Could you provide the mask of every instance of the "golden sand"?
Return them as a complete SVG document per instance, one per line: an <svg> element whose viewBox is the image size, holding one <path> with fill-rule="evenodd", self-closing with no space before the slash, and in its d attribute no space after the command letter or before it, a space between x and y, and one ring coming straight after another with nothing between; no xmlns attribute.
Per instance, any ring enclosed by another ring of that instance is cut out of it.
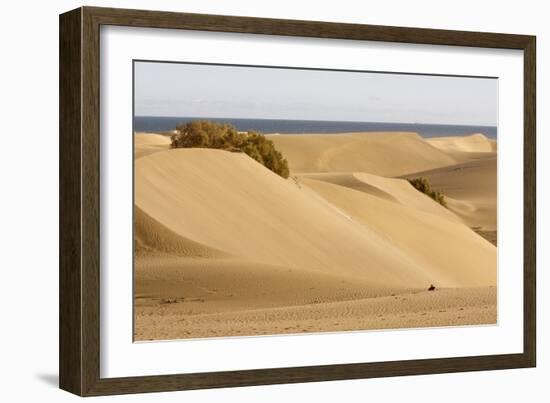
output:
<svg viewBox="0 0 550 403"><path fill-rule="evenodd" d="M330 135L270 136L289 162L291 177L286 181L242 153L208 149L169 149L169 137L150 134L135 134L135 339L141 340L353 330L496 323L496 247L474 231L496 231L496 142L481 135L424 140L415 133L334 134ZM411 187L405 177L428 177L434 188L447 195L448 210ZM426 291L434 283L436 291Z"/></svg>

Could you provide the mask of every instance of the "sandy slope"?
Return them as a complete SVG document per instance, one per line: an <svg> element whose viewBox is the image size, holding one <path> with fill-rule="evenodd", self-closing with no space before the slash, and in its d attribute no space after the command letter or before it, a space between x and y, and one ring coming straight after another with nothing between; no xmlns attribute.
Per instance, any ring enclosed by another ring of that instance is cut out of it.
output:
<svg viewBox="0 0 550 403"><path fill-rule="evenodd" d="M456 215L438 203L434 203L432 199L413 188L408 181L404 179L388 178L366 173L321 173L319 174L307 174L299 175L299 179L313 179L330 183L342 186L378 197L379 198L401 204L423 212L433 214L455 222L462 222Z"/></svg>
<svg viewBox="0 0 550 403"><path fill-rule="evenodd" d="M448 286L479 286L496 284L496 248L491 244L462 224L434 214L423 212L415 208L390 202L368 194L333 184L305 178L304 183L313 189L334 205L341 209L353 219L373 230L382 237L387 238L395 246L420 264L439 285Z"/></svg>
<svg viewBox="0 0 550 403"><path fill-rule="evenodd" d="M398 176L408 173L441 167L455 163L454 159L446 153L426 142L417 133L370 133L366 135L361 133L353 134L330 134L284 135L268 136L288 160L291 171L295 173L330 172L364 172L384 176Z"/></svg>
<svg viewBox="0 0 550 403"><path fill-rule="evenodd" d="M497 222L497 161L496 156L467 162L441 168L408 175L408 177L424 177L428 178L433 187L443 193L446 197L449 209L462 218L467 225L485 230L496 230Z"/></svg>
<svg viewBox="0 0 550 403"><path fill-rule="evenodd" d="M427 142L435 147L444 151L449 151L470 152L479 153L496 152L497 148L496 140L489 138L483 134L478 133L467 136L458 136L436 137L426 139Z"/></svg>
<svg viewBox="0 0 550 403"><path fill-rule="evenodd" d="M144 133L136 133L134 136L134 149L135 153L133 157L138 158L160 151L164 151L170 148L171 141L169 136L162 135L158 134Z"/></svg>
<svg viewBox="0 0 550 403"><path fill-rule="evenodd" d="M161 224L138 207L134 206L134 239L136 252L141 255L152 255L165 254L174 256L195 257L204 257L215 258L228 257L229 255L214 248L200 244L184 237L172 231Z"/></svg>
<svg viewBox="0 0 550 403"><path fill-rule="evenodd" d="M427 142L437 148L444 152L452 158L458 163L466 162L475 160L496 158L497 148L497 141L489 138L482 134L481 133L465 136L452 136L426 139Z"/></svg>

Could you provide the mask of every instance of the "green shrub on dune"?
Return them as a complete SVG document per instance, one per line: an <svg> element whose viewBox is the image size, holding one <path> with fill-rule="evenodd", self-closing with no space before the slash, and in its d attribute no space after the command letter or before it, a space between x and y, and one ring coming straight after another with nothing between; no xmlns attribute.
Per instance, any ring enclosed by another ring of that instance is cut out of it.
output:
<svg viewBox="0 0 550 403"><path fill-rule="evenodd" d="M246 133L238 132L232 125L226 124L220 124L204 120L198 120L176 126L176 133L171 136L171 148L208 148L221 149L236 152L243 152L267 168L286 179L289 175L289 170L287 162L279 151L275 149L273 142L260 133L255 131L250 131Z"/></svg>
<svg viewBox="0 0 550 403"><path fill-rule="evenodd" d="M443 206L447 208L447 204L444 195L437 191L432 188L430 183L428 179L424 177L418 177L420 178L408 179L409 183L416 189L421 192L425 194Z"/></svg>

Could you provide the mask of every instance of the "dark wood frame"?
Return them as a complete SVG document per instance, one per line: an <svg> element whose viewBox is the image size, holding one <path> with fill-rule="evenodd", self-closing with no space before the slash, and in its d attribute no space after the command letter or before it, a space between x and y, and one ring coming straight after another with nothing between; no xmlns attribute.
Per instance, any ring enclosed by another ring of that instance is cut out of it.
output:
<svg viewBox="0 0 550 403"><path fill-rule="evenodd" d="M536 41L534 36L365 25L162 12L83 7L60 15L60 278L60 341L59 346L60 388L84 396L304 382L517 368L534 367L536 363L536 291L535 282L536 250L536 151L535 147L536 79ZM118 378L100 378L99 257L99 184L100 180L99 163L99 30L101 25L113 25L295 36L492 48L519 49L524 51L524 348L522 354L513 354L334 365Z"/></svg>

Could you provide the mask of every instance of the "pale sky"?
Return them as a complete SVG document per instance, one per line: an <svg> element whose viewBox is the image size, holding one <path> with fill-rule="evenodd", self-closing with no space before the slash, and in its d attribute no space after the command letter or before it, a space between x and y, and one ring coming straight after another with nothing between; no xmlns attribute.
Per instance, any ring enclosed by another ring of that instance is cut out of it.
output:
<svg viewBox="0 0 550 403"><path fill-rule="evenodd" d="M149 62L135 62L135 116L167 116L182 117L316 120L444 124L497 126L498 80L491 78L474 78L330 71L207 65Z"/></svg>

